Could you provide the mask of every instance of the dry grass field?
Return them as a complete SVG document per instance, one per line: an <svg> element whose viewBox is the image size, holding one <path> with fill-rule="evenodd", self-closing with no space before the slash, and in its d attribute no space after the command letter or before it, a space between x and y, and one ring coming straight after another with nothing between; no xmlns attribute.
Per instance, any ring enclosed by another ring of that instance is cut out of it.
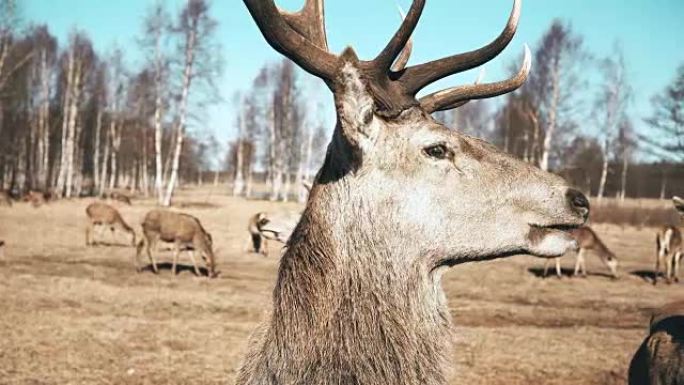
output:
<svg viewBox="0 0 684 385"><path fill-rule="evenodd" d="M134 250L123 235L114 240L120 244L87 248L84 244L85 207L92 199L55 202L36 209L24 203L0 208L0 236L7 244L0 265L0 384L232 384L250 334L269 307L270 295L279 262L274 249L269 258L244 252L247 217L259 210L297 210L299 206L238 199L206 190L181 190L178 201L183 210L199 217L214 239L221 276L213 281L192 275L188 258L180 257L184 268L177 277L170 276L170 251L161 251L162 271L158 277L147 271L136 275L133 266ZM655 229L647 227L639 228L600 224L595 229L620 258L621 278L616 281L609 279L598 258L588 257L589 278L542 279L538 275L544 260L523 256L501 260L455 266L443 280L455 323L454 384L625 384L628 361L646 334L650 309L672 300L684 298L684 284L651 286L649 275L653 268ZM153 208L153 201L135 200L131 206L116 204L125 219L139 231L139 224L147 210ZM570 270L575 258L564 257L563 267Z"/></svg>

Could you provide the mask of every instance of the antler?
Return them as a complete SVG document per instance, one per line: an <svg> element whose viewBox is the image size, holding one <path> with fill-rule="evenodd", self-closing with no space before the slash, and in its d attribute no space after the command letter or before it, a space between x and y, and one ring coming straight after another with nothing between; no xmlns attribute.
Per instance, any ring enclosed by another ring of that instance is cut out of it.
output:
<svg viewBox="0 0 684 385"><path fill-rule="evenodd" d="M405 70L405 77L404 84L407 90L412 91L416 93L426 86L434 82L447 76L474 68L491 60L499 54L508 44L512 39L516 31L520 13L521 0L514 0L513 8L510 15L507 23L504 29L496 39L489 44L476 50L451 56L426 63L410 67Z"/></svg>
<svg viewBox="0 0 684 385"><path fill-rule="evenodd" d="M413 47L412 39L409 37L404 47L401 51L391 68L391 72L399 72L403 70L408 62L409 59L412 52L412 45ZM400 6L397 6L402 20L405 20L406 16L403 10Z"/></svg>
<svg viewBox="0 0 684 385"><path fill-rule="evenodd" d="M419 99L419 103L426 111L430 112L453 109L461 106L471 100L491 97L501 95L513 91L521 86L528 76L531 66L531 54L528 46L525 44L523 63L517 74L511 78L500 82L480 84L466 85L454 87L444 90L432 93Z"/></svg>
<svg viewBox="0 0 684 385"><path fill-rule="evenodd" d="M363 72L375 101L377 110L386 116L395 116L404 109L419 104L427 113L459 107L472 99L480 99L500 95L514 90L523 84L529 72L531 60L529 50L526 46L524 60L520 71L511 79L493 83L464 85L433 93L416 101L416 95L422 88L444 77L471 69L492 60L508 45L515 33L520 14L521 0L514 0L513 7L505 28L496 39L489 44L476 50L405 68L412 49L411 36L423 11L425 0L413 0L411 7L403 19L400 27L379 55L371 61L358 61L358 68ZM326 37L323 4L323 0L307 0L300 12L290 13L280 11L272 0L243 0L267 41L274 49L293 60L305 70L325 80L332 88L340 63L340 57L329 52ZM344 60L356 59L353 54Z"/></svg>
<svg viewBox="0 0 684 385"><path fill-rule="evenodd" d="M323 17L323 0L307 0L303 9L299 12L292 14L283 14L276 6L272 0L243 0L249 11L268 43L276 50L295 62L306 71L325 80L329 80L333 78L339 57L328 52Z"/></svg>

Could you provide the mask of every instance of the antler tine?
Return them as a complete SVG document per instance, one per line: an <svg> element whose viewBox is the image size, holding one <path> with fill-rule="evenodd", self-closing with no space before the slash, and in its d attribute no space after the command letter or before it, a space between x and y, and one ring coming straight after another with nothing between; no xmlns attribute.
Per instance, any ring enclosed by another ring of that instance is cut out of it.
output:
<svg viewBox="0 0 684 385"><path fill-rule="evenodd" d="M385 71L389 71L394 61L407 44L418 22L425 4L425 0L414 0L409 10L400 27L385 47L373 61L374 65Z"/></svg>
<svg viewBox="0 0 684 385"><path fill-rule="evenodd" d="M276 50L295 62L306 71L325 80L333 79L337 63L337 56L330 53L324 48L318 45L324 45L325 37L324 28L316 28L311 26L299 30L302 23L306 24L308 20L307 16L314 15L322 19L322 0L308 0L303 10L298 14L286 16L282 14L272 0L243 0L246 6L268 43ZM311 23L322 27L323 22Z"/></svg>
<svg viewBox="0 0 684 385"><path fill-rule="evenodd" d="M412 39L410 36L391 68L391 72L399 72L403 70L408 62L410 58L412 51L413 44ZM402 8L398 4L397 6L398 10L402 19L402 21L405 20L406 16Z"/></svg>
<svg viewBox="0 0 684 385"><path fill-rule="evenodd" d="M419 102L425 111L429 113L436 111L453 109L461 106L474 99L481 99L501 95L513 91L521 86L525 81L529 73L531 66L531 54L528 46L524 45L524 58L522 66L516 75L509 79L495 83L475 84L455 87L441 91L436 92L420 98Z"/></svg>
<svg viewBox="0 0 684 385"><path fill-rule="evenodd" d="M304 6L299 12L293 13L288 13L281 10L281 13L289 25L295 30L323 50L328 51L327 37L326 34L324 12L324 0L307 0Z"/></svg>
<svg viewBox="0 0 684 385"><path fill-rule="evenodd" d="M521 0L514 0L513 8L510 15L506 26L497 38L489 44L476 50L451 56L426 63L406 68L402 77L406 90L411 92L416 93L427 85L445 77L453 74L471 69L487 62L497 56L508 44L512 39L516 31L520 13L521 4Z"/></svg>

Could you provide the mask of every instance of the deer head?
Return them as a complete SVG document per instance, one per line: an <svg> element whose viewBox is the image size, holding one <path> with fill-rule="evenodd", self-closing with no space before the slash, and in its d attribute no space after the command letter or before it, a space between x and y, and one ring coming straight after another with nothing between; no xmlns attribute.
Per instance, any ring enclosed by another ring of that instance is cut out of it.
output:
<svg viewBox="0 0 684 385"><path fill-rule="evenodd" d="M349 47L338 57L327 50L322 0L308 0L298 13L281 12L271 0L243 0L269 44L310 73L323 79L333 93L338 120L324 162L313 184L306 207L282 257L273 299L273 312L254 349L245 362L237 383L444 384L449 316L439 278L445 266L524 253L548 257L559 256L576 243L568 231L584 223L589 211L587 199L559 178L501 152L489 144L437 123L429 113L457 107L473 99L487 98L512 91L524 82L530 67L530 53L526 48L524 62L516 76L501 82L459 86L417 98L418 91L438 79L479 66L495 57L510 41L515 31L521 5L518 0L502 33L493 42L480 49L409 67L410 38L426 0L414 0L398 31L375 59L363 62Z"/></svg>
<svg viewBox="0 0 684 385"><path fill-rule="evenodd" d="M427 85L447 76L477 67L496 57L513 38L520 12L520 1L516 0L505 28L495 40L479 49L406 68L410 38L424 7L425 0L414 0L399 29L379 55L371 61L359 60L351 47L338 56L330 53L327 48L322 0L307 0L302 10L296 13L281 12L271 0L243 0L269 44L310 73L323 79L334 94L338 120L325 162L312 189L309 206L354 217L361 213L373 216L372 232L381 232L385 240L381 243L404 245L409 238L413 254L435 267L471 260L487 259L521 253L529 253L547 257L561 255L575 243L565 230L583 224L588 213L588 202L582 194L568 187L562 179L511 157L482 141L441 125L429 116L434 111L456 108L471 100L491 97L512 91L522 85L530 69L530 53L526 46L523 64L516 76L500 82L454 87L417 98L416 94ZM327 226L340 225L339 217L329 213Z"/></svg>
<svg viewBox="0 0 684 385"><path fill-rule="evenodd" d="M684 216L684 199L681 198L677 196L673 196L672 201L673 199L673 206L674 204L676 210L680 213L680 215Z"/></svg>

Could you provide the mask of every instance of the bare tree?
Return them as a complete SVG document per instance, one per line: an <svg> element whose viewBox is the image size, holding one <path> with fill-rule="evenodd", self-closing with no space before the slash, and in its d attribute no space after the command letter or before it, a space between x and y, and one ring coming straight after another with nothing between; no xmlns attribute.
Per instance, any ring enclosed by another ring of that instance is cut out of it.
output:
<svg viewBox="0 0 684 385"><path fill-rule="evenodd" d="M154 109L154 123L155 179L155 187L158 203L163 205L164 199L164 193L163 189L164 181L164 175L162 159L163 150L162 145L164 113L164 109L167 96L168 58L164 48L165 46L165 35L169 28L169 17L164 8L162 2L158 2L149 10L144 23L144 36L140 41L140 45L146 53L148 64L153 70L154 76L154 92L155 96Z"/></svg>
<svg viewBox="0 0 684 385"><path fill-rule="evenodd" d="M678 67L676 75L672 82L659 94L653 97L651 101L654 110L651 116L644 121L652 127L651 132L640 133L639 138L645 146L643 149L661 157L678 162L684 162L684 63Z"/></svg>
<svg viewBox="0 0 684 385"><path fill-rule="evenodd" d="M216 59L217 54L212 43L212 36L217 24L209 15L209 4L204 0L189 0L182 10L175 31L182 36L179 46L179 51L183 57L181 86L179 100L176 127L176 134L171 172L167 185L163 205L167 206L171 204L172 195L178 181L178 174L183 143L186 128L191 88L196 81L202 81L212 87L212 80L217 72Z"/></svg>
<svg viewBox="0 0 684 385"><path fill-rule="evenodd" d="M614 48L614 54L602 60L600 66L603 77L603 82L595 103L593 114L600 128L603 150L602 172L597 196L600 201L604 195L610 159L615 153L620 125L626 118L628 104L631 98L632 91L627 79L627 72L625 60L620 46L616 44Z"/></svg>
<svg viewBox="0 0 684 385"><path fill-rule="evenodd" d="M547 171L550 167L550 159L559 126L565 125L575 111L578 103L575 97L580 81L578 74L579 66L586 56L583 50L581 38L574 33L570 25L556 19L552 24L543 37L535 54L535 69L530 79L529 86L538 94L539 112L542 118L544 130L544 139L541 151L540 168Z"/></svg>

